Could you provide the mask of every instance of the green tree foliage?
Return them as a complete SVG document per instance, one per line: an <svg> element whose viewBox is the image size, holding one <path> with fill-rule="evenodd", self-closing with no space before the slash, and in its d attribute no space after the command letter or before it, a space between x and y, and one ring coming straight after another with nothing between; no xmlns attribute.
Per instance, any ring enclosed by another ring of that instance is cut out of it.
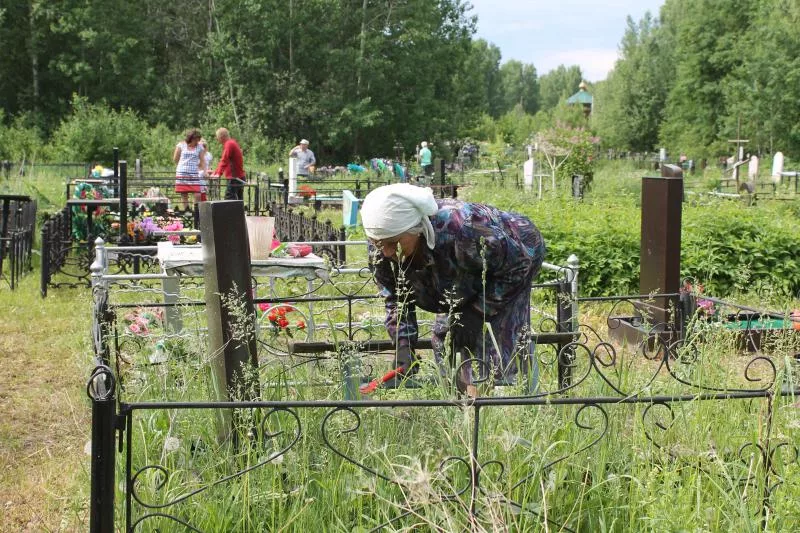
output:
<svg viewBox="0 0 800 533"><path fill-rule="evenodd" d="M501 52L498 47L482 39L477 39L472 44L471 52L467 57L460 72L458 72L455 84L457 88L460 108L465 109L479 110L495 118L501 115L504 107L500 69Z"/></svg>
<svg viewBox="0 0 800 533"><path fill-rule="evenodd" d="M657 146L659 130L667 97L671 84L673 58L671 53L672 47L666 32L660 32L656 19L648 12L638 24L628 17L627 29L620 45L620 58L605 82L596 87L594 94L594 123L605 145L613 148L641 152L654 150Z"/></svg>
<svg viewBox="0 0 800 533"><path fill-rule="evenodd" d="M559 120L572 120L562 102L577 91L583 76L578 66L561 66L540 76L534 65L513 60L503 62L497 46L473 37L477 20L464 0L351 0L185 0L179 3L156 1L19 0L3 2L0 13L0 103L7 127L32 126L34 138L48 138L73 110L73 94L123 114L133 111L151 126L161 124L173 134L199 124L208 137L219 126L229 127L248 153L263 157L285 157L285 147L308 137L322 163L391 154L397 141L410 148L424 138L440 145L470 136L521 144ZM790 157L800 157L800 58L800 3L788 0L665 0L657 18L650 14L629 24L620 44L620 58L609 78L591 89L596 102L590 122L607 147L645 152L661 146L697 157L731 153L729 139L738 134L751 139L750 152L782 151ZM138 149L152 157L160 153L151 137Z"/></svg>
<svg viewBox="0 0 800 533"><path fill-rule="evenodd" d="M549 110L554 108L561 102L565 100L574 93L578 91L578 87L583 79L583 75L579 66L575 65L568 67L560 64L557 68L539 77L540 97L540 107L544 110Z"/></svg>
<svg viewBox="0 0 800 533"><path fill-rule="evenodd" d="M509 110L518 107L527 114L533 115L539 110L539 87L535 66L514 60L509 60L500 67L500 74L502 81L502 99L504 108Z"/></svg>
<svg viewBox="0 0 800 533"><path fill-rule="evenodd" d="M780 0L768 0L754 3L752 15L754 23L737 43L737 52L742 56L742 62L727 79L723 91L727 109L723 129L729 132L740 131L750 139L749 149L754 152L772 153L779 150L796 154L800 153L800 99L796 90L800 85L800 35L797 30L800 25L800 3Z"/></svg>
<svg viewBox="0 0 800 533"><path fill-rule="evenodd" d="M51 148L54 158L58 160L79 162L84 161L108 161L115 147L119 148L124 158L132 159L141 155L149 137L150 129L145 121L130 109L116 111L103 104L89 103L88 98L75 95L72 102L72 112L67 119L61 122L52 135ZM172 141L164 146L165 152L172 149Z"/></svg>

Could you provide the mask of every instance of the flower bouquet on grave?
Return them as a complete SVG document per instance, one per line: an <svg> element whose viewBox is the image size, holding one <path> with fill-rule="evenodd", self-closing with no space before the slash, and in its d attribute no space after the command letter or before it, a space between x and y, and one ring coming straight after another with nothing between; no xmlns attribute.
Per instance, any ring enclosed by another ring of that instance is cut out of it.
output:
<svg viewBox="0 0 800 533"><path fill-rule="evenodd" d="M155 231L161 229L152 217L145 217L139 220L128 222L127 235L136 243L144 243L151 239Z"/></svg>
<svg viewBox="0 0 800 533"><path fill-rule="evenodd" d="M298 187L298 195L305 199L309 199L316 196L317 191L308 185L303 184Z"/></svg>
<svg viewBox="0 0 800 533"><path fill-rule="evenodd" d="M704 293L704 288L702 284L696 283L694 284L687 280L684 284L680 291L681 293L694 295L696 299L696 308L699 318L706 320L716 318L718 319L719 311L715 306L713 301L699 296Z"/></svg>
<svg viewBox="0 0 800 533"><path fill-rule="evenodd" d="M126 314L123 318L125 325L125 331L136 337L146 337L150 335L153 328L163 326L163 309L159 308L145 307L138 307L133 311Z"/></svg>
<svg viewBox="0 0 800 533"><path fill-rule="evenodd" d="M85 242L88 238L89 231L88 224L88 207L85 205L76 205L72 207L71 230L73 240ZM89 183L81 182L76 185L73 194L73 199L98 200L111 197L111 192L106 186L98 186L96 187ZM93 218L91 232L93 236L106 235L109 228L108 213L107 207L102 206L98 206L93 209L92 214Z"/></svg>
<svg viewBox="0 0 800 533"><path fill-rule="evenodd" d="M305 331L306 327L305 319L301 318L292 320L287 316L294 312L300 313L289 304L271 306L270 304L262 303L257 305L262 314L266 315L271 332L273 336L278 336L282 333L291 338L294 336L293 332L301 331Z"/></svg>

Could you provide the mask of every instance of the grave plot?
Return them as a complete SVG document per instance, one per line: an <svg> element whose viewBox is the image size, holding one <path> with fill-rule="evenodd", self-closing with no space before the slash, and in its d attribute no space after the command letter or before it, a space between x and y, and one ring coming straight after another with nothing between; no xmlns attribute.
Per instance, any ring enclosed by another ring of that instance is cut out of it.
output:
<svg viewBox="0 0 800 533"><path fill-rule="evenodd" d="M41 232L42 250L41 293L45 297L49 288L88 286L90 282L90 266L94 258L94 248L98 239L119 244L106 257L112 272L119 274L157 273L155 254L157 242L166 241L185 244L199 243L199 211L186 212L173 209L174 197L169 195L175 178L139 175L137 179L128 180L128 166L126 161L120 161L114 166L120 170L105 179L73 180L67 183L67 207L44 221ZM268 190L268 177L259 173L250 178L245 188L244 208L249 215L271 216L276 218L277 237L283 242L306 241L335 241L344 239L344 229L334 227L330 221L318 221L316 216L306 217L276 203L269 203L262 192ZM343 261L343 255L334 257L331 253L344 254L343 249L320 246L319 251L338 261ZM124 203L128 209L119 209Z"/></svg>
<svg viewBox="0 0 800 533"><path fill-rule="evenodd" d="M206 279L181 277L179 294L139 284L147 280L95 271L95 344L98 361L88 389L94 408L92 523L133 530L276 530L282 527L381 530L412 528L488 530L498 526L521 530L594 530L606 519L635 528L640 515L669 520L669 507L685 500L714 511L674 518L677 524L715 528L754 526L781 529L799 517L791 502L800 489L796 480L798 445L789 428L798 420L790 407L793 386L785 362L797 345L790 336L749 356L733 343L716 342L684 292L600 298L578 297L575 261L563 268L552 264L557 279L534 288L532 332L548 343L536 345L536 385L478 382L478 398L461 396L452 382L452 366L443 376L427 352L419 379L383 387L368 397L359 396L357 386L388 368L392 355L376 342L386 339L381 308L362 242L347 253L348 264L329 268L326 276L272 278L251 272L251 304L219 295L231 321L228 342L215 348ZM615 341L611 333L620 327L619 316L631 317L647 332L637 342ZM244 366L222 368L223 389L214 381L229 350L245 347ZM654 325L639 301L676 310ZM483 364L468 360L478 376Z"/></svg>
<svg viewBox="0 0 800 533"><path fill-rule="evenodd" d="M329 263L308 275L260 277L255 268L239 260L245 245L214 239L225 225L205 217L203 275L202 282L167 290L115 285L138 278L105 274L101 257L94 272L96 366L87 388L93 404L92 524L129 530L187 529L201 531L331 527L346 530L442 529L447 530L597 530L612 522L624 529L639 529L643 516L677 528L724 530L791 528L800 518L796 505L800 448L794 429L800 421L796 408L798 336L791 318L709 298L679 278L681 181L669 174L643 183L643 210L664 215L658 224L643 215L641 294L606 297L580 297L578 258L545 266L555 277L536 284L531 299L533 356L513 383L496 382L486 362L446 355L442 366L426 351L418 374L384 383L366 396L361 387L391 367L393 354L382 327L383 312L362 242L347 253L345 265ZM464 367L472 368L474 390L458 389L456 377ZM431 315L423 315L422 338L428 337ZM671 512L676 505L695 512L677 517Z"/></svg>

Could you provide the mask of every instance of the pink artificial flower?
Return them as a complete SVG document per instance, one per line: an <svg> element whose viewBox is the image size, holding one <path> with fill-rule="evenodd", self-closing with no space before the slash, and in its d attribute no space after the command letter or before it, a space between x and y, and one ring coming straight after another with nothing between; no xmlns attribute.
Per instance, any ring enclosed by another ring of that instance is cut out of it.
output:
<svg viewBox="0 0 800 533"><path fill-rule="evenodd" d="M128 326L128 330L132 333L135 334L139 334L141 333L141 329L137 323L133 323Z"/></svg>
<svg viewBox="0 0 800 533"><path fill-rule="evenodd" d="M707 315L714 315L715 311L714 303L712 301L705 299L698 299L697 304L698 310L703 313Z"/></svg>
<svg viewBox="0 0 800 533"><path fill-rule="evenodd" d="M258 307L261 312L267 312L271 307L271 305L267 303L260 303L259 302Z"/></svg>

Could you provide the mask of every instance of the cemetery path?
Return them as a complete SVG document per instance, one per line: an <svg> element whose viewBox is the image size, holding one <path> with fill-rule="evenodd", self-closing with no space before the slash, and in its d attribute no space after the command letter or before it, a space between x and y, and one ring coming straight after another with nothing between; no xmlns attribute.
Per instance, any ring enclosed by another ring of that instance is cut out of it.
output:
<svg viewBox="0 0 800 533"><path fill-rule="evenodd" d="M90 371L89 342L90 303L88 290L67 290L43 300L38 297L35 276L30 276L18 291L0 293L0 425L0 531L78 531L88 529L88 509L90 457L83 450L90 437L90 406L84 392L84 383Z"/></svg>

